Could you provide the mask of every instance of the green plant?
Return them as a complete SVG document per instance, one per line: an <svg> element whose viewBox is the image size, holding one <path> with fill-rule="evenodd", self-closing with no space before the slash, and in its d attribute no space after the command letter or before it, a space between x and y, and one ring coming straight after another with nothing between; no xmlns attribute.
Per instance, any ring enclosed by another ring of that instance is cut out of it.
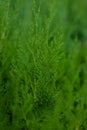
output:
<svg viewBox="0 0 87 130"><path fill-rule="evenodd" d="M51 130L82 130L87 128L87 109L87 103L86 101L87 97L86 92L87 76L86 67L87 63L86 40L84 40L84 45L82 49L80 45L81 40L79 40L76 33L74 38L71 37L71 34L78 28L76 23L78 19L77 15L80 10L81 18L83 18L83 13L86 9L81 13L79 6L81 6L81 2L77 5L75 1L72 1L72 8L69 8L68 4L70 5L69 1L66 0L64 6L64 0L59 1L55 0L50 2L45 0L40 1L38 0L31 1L26 0L25 1L16 0L15 2L8 0L0 0L0 129L5 130L11 129L12 130L42 130L46 129ZM86 22L84 26L84 20L82 20L80 29L84 32L83 34L87 35L86 26Z"/></svg>

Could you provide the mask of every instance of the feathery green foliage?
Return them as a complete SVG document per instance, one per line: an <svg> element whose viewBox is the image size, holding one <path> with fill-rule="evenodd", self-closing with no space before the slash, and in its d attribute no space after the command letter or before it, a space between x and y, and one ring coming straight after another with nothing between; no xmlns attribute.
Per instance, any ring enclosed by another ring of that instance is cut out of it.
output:
<svg viewBox="0 0 87 130"><path fill-rule="evenodd" d="M85 38L87 34L86 28L87 26L84 18L86 15L85 10L86 12L85 0L83 4L80 0L76 1L68 0L61 0L57 1L49 0L51 1L41 0L43 1L37 0L24 0L26 1L20 0L13 1L11 0L0 0L0 130L49 130L87 130L87 93L86 95L87 73L86 69L87 63L87 53L86 51L87 47ZM70 8L70 2L72 2L72 6Z"/></svg>

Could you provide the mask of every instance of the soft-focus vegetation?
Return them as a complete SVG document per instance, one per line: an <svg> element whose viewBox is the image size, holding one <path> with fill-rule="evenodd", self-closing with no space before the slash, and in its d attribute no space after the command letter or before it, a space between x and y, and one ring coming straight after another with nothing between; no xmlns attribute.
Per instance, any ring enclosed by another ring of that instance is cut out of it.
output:
<svg viewBox="0 0 87 130"><path fill-rule="evenodd" d="M87 0L80 1L82 0L26 0L0 0L0 130L87 130L87 67L87 39L86 41L87 33L87 19L86 15L87 9Z"/></svg>

